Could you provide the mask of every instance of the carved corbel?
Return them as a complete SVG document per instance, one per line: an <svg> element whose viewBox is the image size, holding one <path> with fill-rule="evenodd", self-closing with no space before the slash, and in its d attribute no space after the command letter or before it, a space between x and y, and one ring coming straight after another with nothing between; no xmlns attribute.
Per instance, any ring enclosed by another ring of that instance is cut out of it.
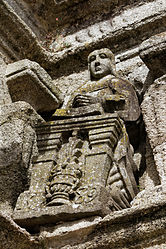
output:
<svg viewBox="0 0 166 249"><path fill-rule="evenodd" d="M39 113L48 112L52 111L59 107L63 100L62 94L58 88L52 83L52 79L48 74L38 63L25 59L9 64L6 69L6 78L9 91L11 98L13 102L20 101L24 101L28 103Z"/></svg>

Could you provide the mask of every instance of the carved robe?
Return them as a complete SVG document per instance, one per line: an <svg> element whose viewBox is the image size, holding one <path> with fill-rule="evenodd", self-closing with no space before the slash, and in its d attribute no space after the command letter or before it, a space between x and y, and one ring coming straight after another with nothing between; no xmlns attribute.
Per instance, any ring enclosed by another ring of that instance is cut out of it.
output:
<svg viewBox="0 0 166 249"><path fill-rule="evenodd" d="M97 81L88 82L83 85L76 90L71 97L67 105L67 109L69 109L71 115L82 116L99 114L110 113L118 113L121 119L125 122L130 122L138 120L140 114L140 110L138 100L134 88L131 83L125 80L116 77L112 75L109 75L96 82ZM130 206L130 202L135 196L138 192L138 190L135 178L135 174L137 171L137 167L133 159L134 152L129 140L125 125L124 123L123 128L123 133L120 138L114 151L114 158L112 166L108 176L107 187L108 188L114 203L113 202L112 209L115 210L125 208ZM76 107L73 105L75 97L79 94L83 95L85 94L94 98L93 103L87 106L80 107Z"/></svg>

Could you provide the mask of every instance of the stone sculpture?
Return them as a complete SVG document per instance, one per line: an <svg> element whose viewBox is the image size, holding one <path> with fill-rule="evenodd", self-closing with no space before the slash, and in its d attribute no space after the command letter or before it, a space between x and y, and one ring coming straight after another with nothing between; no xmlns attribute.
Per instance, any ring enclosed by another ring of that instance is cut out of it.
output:
<svg viewBox="0 0 166 249"><path fill-rule="evenodd" d="M81 150L83 143L84 142L79 139L75 139L77 138L70 137L69 139L69 143L67 144L62 145L61 152L55 166L51 171L50 180L47 185L46 188L48 203L49 206L56 205L66 204L70 204L70 197L73 193L76 188L78 187L82 173L81 169L82 167L80 160L79 162L79 158L82 154ZM63 159L65 158L66 160Z"/></svg>
<svg viewBox="0 0 166 249"><path fill-rule="evenodd" d="M135 91L133 87L129 82L118 77L116 70L115 62L115 58L112 52L108 49L99 49L101 50L96 50L89 55L88 60L88 66L91 80L86 83L80 87L72 94L71 98L65 107L70 114L74 113L74 115L83 116L85 112L86 116L91 114L94 107L94 111L99 114L106 113L112 113L117 112L121 118L125 121L134 121L138 119L140 115L140 109L138 103L137 97ZM88 105L90 108L87 111L86 108ZM84 108L77 109L82 106Z"/></svg>
<svg viewBox="0 0 166 249"><path fill-rule="evenodd" d="M135 176L137 168L133 159L133 150L126 130L125 123L138 120L140 114L140 110L137 97L134 88L129 82L118 77L115 66L115 59L113 53L108 49L100 49L91 53L88 58L89 69L91 80L77 89L71 95L67 104L53 114L52 120L38 127L37 129L39 156L35 163L32 171L30 188L19 196L17 203L14 216L18 224L24 226L28 226L27 217L32 227L33 224L40 224L90 215L94 215L98 214L102 216L112 211L130 207L130 202L138 192ZM51 220L44 218L51 214Z"/></svg>
<svg viewBox="0 0 166 249"><path fill-rule="evenodd" d="M96 50L89 55L88 60L88 64L91 80L76 90L72 95L66 107L66 112L68 116L76 117L100 114L103 115L106 113L118 113L119 117L125 121L136 121L140 115L140 110L136 94L132 85L128 81L118 78L115 66L115 59L113 54L110 50L105 48L105 49ZM122 130L120 137L114 152L112 167L109 173L108 181L109 189L112 198L117 202L115 206L119 209L128 207L130 206L130 202L137 192L135 180L132 174L137 170L134 162L132 158L132 150L124 124ZM127 169L128 166L130 173L127 173L129 178L131 178L129 182L124 182L125 175L124 177L123 169Z"/></svg>

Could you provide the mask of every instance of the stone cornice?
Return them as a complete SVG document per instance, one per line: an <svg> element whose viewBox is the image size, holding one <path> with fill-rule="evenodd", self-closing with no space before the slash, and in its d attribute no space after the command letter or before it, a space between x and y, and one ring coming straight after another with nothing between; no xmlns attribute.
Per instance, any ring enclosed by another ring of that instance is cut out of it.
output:
<svg viewBox="0 0 166 249"><path fill-rule="evenodd" d="M94 24L87 29L83 29L71 35L63 37L64 42L69 43L71 40L71 45L62 47L60 51L56 51L51 52L43 48L41 42L28 26L25 23L14 11L8 3L3 0L0 5L1 15L1 25L0 25L2 45L2 50L8 57L14 61L25 58L38 62L41 66L47 70L52 77L56 78L62 75L67 75L74 71L81 71L86 65L86 59L89 52L95 48L104 47L110 47L114 52L118 53L135 46L139 46L141 41L162 29L161 23L166 23L166 16L165 11L166 3L160 0L146 3L144 6L138 6L132 9L132 11L128 10L124 11L121 15L114 17L110 23L110 19ZM83 32L83 39L81 38Z"/></svg>

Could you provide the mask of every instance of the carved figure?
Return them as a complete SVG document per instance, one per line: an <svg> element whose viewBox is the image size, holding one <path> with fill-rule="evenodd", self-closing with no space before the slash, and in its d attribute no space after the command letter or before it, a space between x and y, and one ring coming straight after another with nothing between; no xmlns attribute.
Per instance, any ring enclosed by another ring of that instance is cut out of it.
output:
<svg viewBox="0 0 166 249"><path fill-rule="evenodd" d="M137 97L134 88L131 83L118 77L116 70L114 54L108 49L104 48L105 49L96 50L89 55L88 60L88 66L91 80L85 83L74 92L68 102L66 108L67 115L73 117L90 116L98 114L113 113L118 113L119 117L125 122L137 121L140 115L140 110ZM114 204L112 204L113 208L118 209L125 208L130 206L130 201L134 198L138 191L135 179L135 175L137 168L133 159L133 149L129 141L128 135L124 123L121 134L121 135L113 151L113 160L111 169L110 169L106 185L112 197Z"/></svg>
<svg viewBox="0 0 166 249"><path fill-rule="evenodd" d="M137 168L134 162L133 157L134 150L129 141L128 133L126 130L127 122L132 123L138 119L140 115L140 110L137 97L133 87L129 82L118 77L115 66L115 59L113 53L108 49L100 49L91 53L88 58L88 63L90 76L90 80L81 86L72 93L67 104L64 104L61 109L57 109L51 120L41 125L36 129L38 140L39 157L36 160L32 172L31 182L29 190L22 193L18 199L15 210L14 217L21 222L26 222L26 218L32 219L34 223L39 222L43 225L43 219L47 219L48 215L53 217L53 222L58 221L66 220L67 215L64 213L69 213L69 219L75 219L78 217L85 217L90 214L103 216L112 211L130 207L130 203L138 192L136 177ZM43 217L40 221L32 216L30 211L35 210L39 215ZM24 212L24 219L19 218L22 211Z"/></svg>
<svg viewBox="0 0 166 249"><path fill-rule="evenodd" d="M96 50L88 56L88 66L91 80L87 82L77 89L72 95L68 103L66 108L70 110L70 113L74 112L74 114L79 116L86 114L91 114L96 108L96 112L101 113L106 113L104 112L112 113L117 112L121 118L125 121L135 121L139 118L140 114L140 110L137 97L134 88L131 83L118 77L116 70L115 59L114 55L109 49L105 48L104 49ZM91 110L85 108L87 107L91 105ZM76 112L73 108L77 108L77 114ZM84 107L84 108L78 109L80 107Z"/></svg>

